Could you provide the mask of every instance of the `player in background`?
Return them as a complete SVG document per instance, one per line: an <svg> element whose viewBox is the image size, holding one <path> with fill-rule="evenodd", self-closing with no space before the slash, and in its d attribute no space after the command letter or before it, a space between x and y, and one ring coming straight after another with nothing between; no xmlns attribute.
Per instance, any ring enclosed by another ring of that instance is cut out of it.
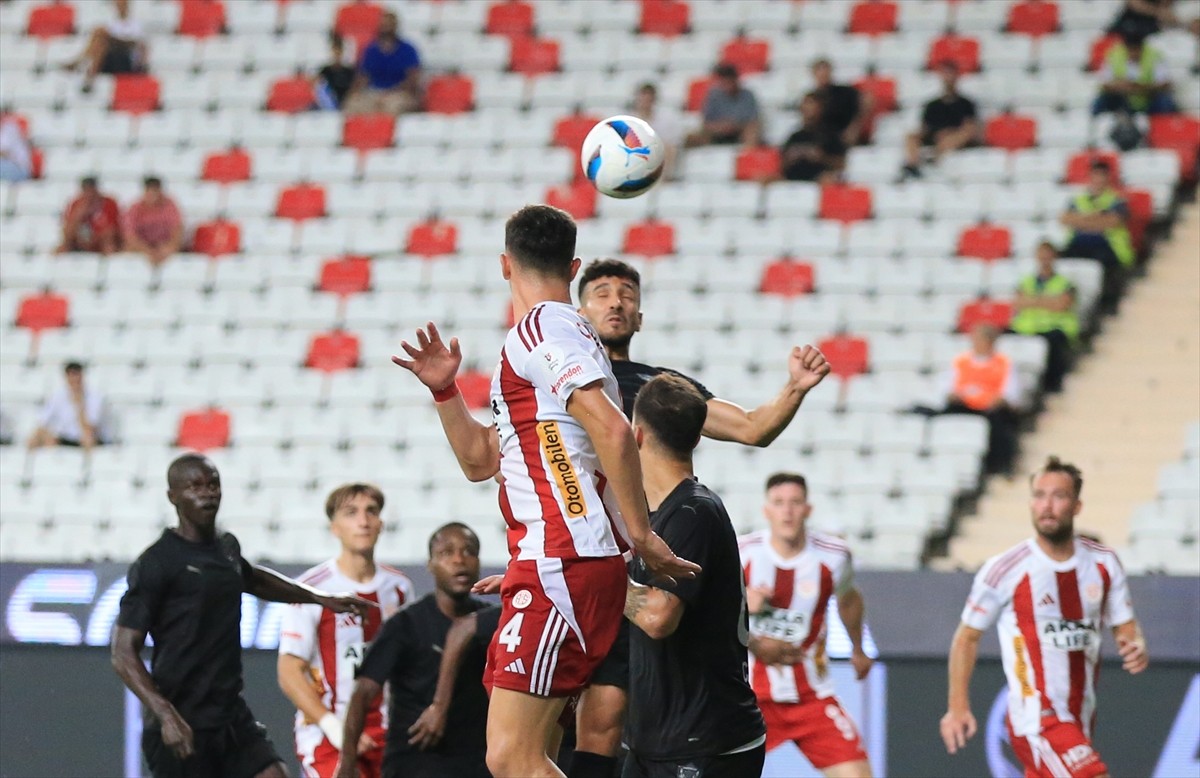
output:
<svg viewBox="0 0 1200 778"><path fill-rule="evenodd" d="M433 323L417 333L417 345L401 344L408 358L393 357L433 392L441 423L465 475L474 482L500 476L500 509L506 520L511 556L501 593L501 628L492 642L485 679L492 689L488 729L488 766L497 778L562 776L549 755L556 738L556 723L569 698L580 693L612 644L621 620L625 574L623 555L630 543L651 571L664 576L691 577L699 567L675 556L649 526L636 444L630 424L621 412L619 390L597 333L571 304L570 285L581 264L575 256L576 225L567 213L546 205L532 205L521 209L507 220L500 272L510 283L515 324L508 334L492 384L493 425L485 426L472 416L454 384L462 358L457 338L445 345Z"/></svg>
<svg viewBox="0 0 1200 778"><path fill-rule="evenodd" d="M352 614L340 615L314 604L297 604L286 610L281 625L277 677L282 691L298 709L295 719L296 752L306 778L332 778L343 746L342 736L346 705L353 689L355 675L366 648L378 634L381 624L413 598L412 582L399 569L375 563L375 548L383 527L381 516L385 495L374 485L351 482L331 491L324 505L330 531L340 544L340 554L306 571L298 580L309 585L350 592L379 605L362 620ZM387 723L384 698L382 694L372 703L363 733L355 744L361 778L379 777Z"/></svg>
<svg viewBox="0 0 1200 778"><path fill-rule="evenodd" d="M488 645L499 621L499 609L469 594L479 575L479 538L465 525L454 521L437 529L430 537L428 568L434 579L434 591L406 607L385 623L363 659L347 709L343 736L344 742L355 742L364 733L385 683L389 690L389 727L382 769L382 778L487 778L485 733L488 703L481 680ZM437 685L443 650L451 649L449 634L461 619L471 619L474 634L465 640L456 638L462 657L453 691ZM359 778L356 765L362 757L352 749L343 750L336 774L340 778Z"/></svg>
<svg viewBox="0 0 1200 778"><path fill-rule="evenodd" d="M1096 711L1096 688L1103 628L1111 626L1124 669L1134 675L1148 667L1146 643L1135 618L1125 572L1112 549L1074 533L1074 520L1081 510L1082 474L1077 467L1052 456L1031 476L1030 511L1035 536L986 561L977 575L950 648L948 709L939 725L947 751L954 755L978 729L969 704L969 686L983 632L997 625L1009 694L1007 723L1014 751L1030 777L1095 778L1109 772L1090 742Z"/></svg>
<svg viewBox="0 0 1200 778"><path fill-rule="evenodd" d="M682 377L661 375L646 383L636 399L634 420L653 528L672 546L700 563L704 571L694 579L670 583L636 562L626 596L625 615L634 625L630 635L629 711L626 738L630 750L624 766L624 778L738 778L761 775L765 754L765 727L746 674L747 612L736 534L720 498L695 479L692 457L707 411L704 397Z"/></svg>
<svg viewBox="0 0 1200 778"><path fill-rule="evenodd" d="M147 709L141 749L155 778L280 778L288 773L261 724L257 722L242 696L240 621L243 591L268 601L315 604L334 612L366 618L377 604L352 596L334 596L245 561L235 535L216 529L216 518L221 502L221 477L211 461L199 454L185 454L172 461L167 474L169 501L176 507L178 526L168 529L131 564L112 640L112 662L116 672ZM148 634L155 640L149 672L140 656Z"/></svg>
<svg viewBox="0 0 1200 778"><path fill-rule="evenodd" d="M862 648L865 605L862 595L854 585L851 554L843 539L807 530L806 522L812 511L805 477L792 473L775 473L766 480L764 513L769 529L745 535L740 541L741 560L747 584L747 602L750 615L750 678L767 726L767 751L792 740L811 764L831 778L869 778L871 770L856 727L835 696L832 679L828 678L825 652L826 618L830 597L836 595L838 612L852 643L851 662L860 681L868 675L873 663Z"/></svg>
<svg viewBox="0 0 1200 778"><path fill-rule="evenodd" d="M831 370L820 351L810 346L793 348L788 357L788 381L775 397L751 411L714 396L702 384L674 370L630 361L630 342L642 326L640 275L634 267L613 258L590 262L579 277L577 289L580 309L599 333L620 386L625 414L631 418L638 391L653 377L663 373L679 376L690 382L706 400L707 412L703 432L706 437L762 447L770 444L792 421L804 397ZM569 770L570 778L607 778L613 774L620 752L628 685L628 622L623 624L615 646L598 669L579 702L575 752Z"/></svg>

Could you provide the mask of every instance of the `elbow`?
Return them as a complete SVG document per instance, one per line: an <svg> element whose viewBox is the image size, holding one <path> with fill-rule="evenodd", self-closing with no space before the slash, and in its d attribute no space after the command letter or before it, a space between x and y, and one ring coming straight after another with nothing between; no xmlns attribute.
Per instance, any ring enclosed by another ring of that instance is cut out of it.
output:
<svg viewBox="0 0 1200 778"><path fill-rule="evenodd" d="M493 465L473 465L466 463L462 463L461 467L465 476L470 482L477 483L491 479L495 476L499 469L498 462Z"/></svg>
<svg viewBox="0 0 1200 778"><path fill-rule="evenodd" d="M674 633L676 625L670 625L661 619L655 619L644 625L639 625L648 637L654 640L661 640L665 639Z"/></svg>

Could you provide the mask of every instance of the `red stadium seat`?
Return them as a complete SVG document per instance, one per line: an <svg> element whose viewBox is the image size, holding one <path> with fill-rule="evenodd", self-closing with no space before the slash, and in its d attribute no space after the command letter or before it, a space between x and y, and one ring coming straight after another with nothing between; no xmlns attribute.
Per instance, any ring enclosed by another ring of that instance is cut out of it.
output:
<svg viewBox="0 0 1200 778"><path fill-rule="evenodd" d="M509 67L512 72L530 76L553 72L559 69L560 55L560 45L558 41L544 38L524 37L526 38L513 39Z"/></svg>
<svg viewBox="0 0 1200 778"><path fill-rule="evenodd" d="M138 74L124 74L115 76L115 87L111 106L111 110L135 114L141 114L157 110L160 98L160 85L157 79L150 75Z"/></svg>
<svg viewBox="0 0 1200 778"><path fill-rule="evenodd" d="M371 259L366 256L352 255L329 260L322 264L318 285L320 291L346 296L369 291L371 284Z"/></svg>
<svg viewBox="0 0 1200 778"><path fill-rule="evenodd" d="M552 145L578 153L588 132L602 119L590 114L573 114L558 120L555 124L551 139Z"/></svg>
<svg viewBox="0 0 1200 778"><path fill-rule="evenodd" d="M854 83L855 88L864 94L870 95L873 102L872 108L875 115L895 111L898 105L897 96L897 86L894 78L874 74L863 77Z"/></svg>
<svg viewBox="0 0 1200 778"><path fill-rule="evenodd" d="M215 407L203 410L185 413L180 420L176 441L178 447L200 451L225 447L229 444L231 425L230 414Z"/></svg>
<svg viewBox="0 0 1200 778"><path fill-rule="evenodd" d="M279 79L272 83L266 105L268 111L295 113L308 110L315 104L316 98L314 87L309 79L299 76L293 76Z"/></svg>
<svg viewBox="0 0 1200 778"><path fill-rule="evenodd" d="M1134 189L1126 189L1123 193L1129 209L1129 218L1127 223L1135 248L1141 251L1144 247L1146 230L1153 219L1154 207L1152 194L1148 190Z"/></svg>
<svg viewBox="0 0 1200 778"><path fill-rule="evenodd" d="M491 377L484 373L473 370L469 370L459 374L456 382L464 401L469 409L478 410L489 408L491 404Z"/></svg>
<svg viewBox="0 0 1200 778"><path fill-rule="evenodd" d="M1107 35L1095 40L1091 47L1087 69L1090 73L1099 70L1103 64L1109 49L1121 40L1117 35Z"/></svg>
<svg viewBox="0 0 1200 778"><path fill-rule="evenodd" d="M45 152L41 149L35 147L31 149L31 177L36 180L42 178L45 162Z"/></svg>
<svg viewBox="0 0 1200 778"><path fill-rule="evenodd" d="M500 35L512 38L520 38L529 37L534 34L534 9L532 5L522 0L503 0L491 4L488 9L485 26L485 33L493 35Z"/></svg>
<svg viewBox="0 0 1200 778"><path fill-rule="evenodd" d="M300 184L282 189L277 200L275 215L280 218L302 221L326 216L326 194L324 188L318 185L310 184Z"/></svg>
<svg viewBox="0 0 1200 778"><path fill-rule="evenodd" d="M203 163L201 179L224 184L249 180L252 172L252 162L250 157L243 149L235 148L225 152L213 152L208 154Z"/></svg>
<svg viewBox="0 0 1200 778"><path fill-rule="evenodd" d="M1037 124L1035 118L1007 113L992 118L986 123L984 138L987 145L1011 151L1018 149L1030 148L1036 145Z"/></svg>
<svg viewBox="0 0 1200 778"><path fill-rule="evenodd" d="M405 251L409 253L427 257L431 257L452 254L457 251L457 228L453 223L442 221L428 221L417 225L410 230Z"/></svg>
<svg viewBox="0 0 1200 778"><path fill-rule="evenodd" d="M865 339L851 335L840 334L819 341L817 346L831 366L831 372L835 375L845 378L866 372L869 362L869 344Z"/></svg>
<svg viewBox="0 0 1200 778"><path fill-rule="evenodd" d="M761 293L786 297L794 297L811 293L814 288L814 270L811 264L786 257L770 262L765 269L758 289Z"/></svg>
<svg viewBox="0 0 1200 778"><path fill-rule="evenodd" d="M226 24L226 16L224 4L219 0L184 0L181 6L181 13L177 34L199 38L204 38L218 35L224 31Z"/></svg>
<svg viewBox="0 0 1200 778"><path fill-rule="evenodd" d="M781 157L780 150L773 146L764 146L755 148L744 149L738 153L735 165L735 179L743 181L761 181L779 176L781 168Z"/></svg>
<svg viewBox="0 0 1200 778"><path fill-rule="evenodd" d="M37 332L46 329L67 327L69 319L69 302L66 296L49 292L25 296L19 303L15 321L16 325Z"/></svg>
<svg viewBox="0 0 1200 778"><path fill-rule="evenodd" d="M722 47L719 58L721 62L732 64L742 75L767 71L769 64L770 48L767 40L740 36L728 42Z"/></svg>
<svg viewBox="0 0 1200 778"><path fill-rule="evenodd" d="M22 114L16 113L0 113L0 122L11 120L16 123L23 138L28 141L30 137L30 130L28 117Z"/></svg>
<svg viewBox="0 0 1200 778"><path fill-rule="evenodd" d="M314 335L310 342L304 366L319 371L331 373L358 367L360 356L360 342L357 336L340 330L327 333Z"/></svg>
<svg viewBox="0 0 1200 778"><path fill-rule="evenodd" d="M851 222L870 218L872 210L872 199L871 190L867 187L837 184L823 186L821 190L819 213L819 218L847 222Z"/></svg>
<svg viewBox="0 0 1200 778"><path fill-rule="evenodd" d="M966 304L961 307L957 328L958 332L967 333L980 324L990 324L1002 330L1008 326L1013 314L1012 307L1009 302L988 299L984 298Z"/></svg>
<svg viewBox="0 0 1200 778"><path fill-rule="evenodd" d="M234 222L223 220L215 220L198 225L194 233L192 251L213 257L236 253L240 252L240 226Z"/></svg>
<svg viewBox="0 0 1200 778"><path fill-rule="evenodd" d="M335 17L334 30L338 35L355 40L360 57L366 44L376 36L383 11L382 6L370 1L354 0L340 6Z"/></svg>
<svg viewBox="0 0 1200 778"><path fill-rule="evenodd" d="M1114 180L1120 181L1120 156L1116 152L1092 150L1075 153L1069 160L1064 176L1066 183L1071 184L1085 184L1089 176L1089 168L1093 160L1098 159L1107 161L1110 166Z"/></svg>
<svg viewBox="0 0 1200 778"><path fill-rule="evenodd" d="M597 205L597 192L590 182L586 180L563 184L549 188L546 193L545 200L547 204L564 210L577 220L589 219L595 216Z"/></svg>
<svg viewBox="0 0 1200 778"><path fill-rule="evenodd" d="M1152 147L1174 150L1179 157L1181 178L1187 181L1195 180L1198 153L1200 149L1200 119L1184 114L1164 114L1150 117L1150 128L1148 139Z"/></svg>
<svg viewBox="0 0 1200 778"><path fill-rule="evenodd" d="M898 4L889 0L861 0L851 8L849 19L848 31L855 34L878 35L893 33L898 29Z"/></svg>
<svg viewBox="0 0 1200 778"><path fill-rule="evenodd" d="M984 223L967 228L961 233L957 249L959 256L989 261L1009 257L1012 252L1012 238L1011 231L1006 226Z"/></svg>
<svg viewBox="0 0 1200 778"><path fill-rule="evenodd" d="M1022 34L1034 37L1039 37L1051 34L1057 30L1059 23L1059 9L1055 3L1044 0L1024 0L1014 4L1010 9L1006 28L1008 32Z"/></svg>
<svg viewBox="0 0 1200 778"><path fill-rule="evenodd" d="M37 6L31 9L28 16L26 30L28 35L41 38L48 38L69 35L73 34L75 26L75 9L70 3L60 2L53 2L48 4Z"/></svg>
<svg viewBox="0 0 1200 778"><path fill-rule="evenodd" d="M692 112L696 112L701 110L708 92L714 81L713 76L703 76L692 79L689 83L686 102L686 110Z"/></svg>
<svg viewBox="0 0 1200 778"><path fill-rule="evenodd" d="M342 142L344 146L361 151L366 151L393 146L397 118L389 114L363 114L347 116L344 121Z"/></svg>
<svg viewBox="0 0 1200 778"><path fill-rule="evenodd" d="M926 65L929 69L934 69L942 63L949 61L957 65L960 71L964 73L978 72L980 68L980 45L978 40L972 37L950 34L937 39L931 45L928 54Z"/></svg>
<svg viewBox="0 0 1200 778"><path fill-rule="evenodd" d="M455 74L433 76L429 81L425 93L425 110L431 113L455 114L472 110L474 104L473 81L467 76Z"/></svg>
<svg viewBox="0 0 1200 778"><path fill-rule="evenodd" d="M639 30L642 34L649 34L670 37L681 35L688 31L690 23L690 7L688 3L677 0L642 0Z"/></svg>
<svg viewBox="0 0 1200 778"><path fill-rule="evenodd" d="M648 257L656 257L675 253L675 229L671 224L659 221L645 221L640 223L631 224L626 228L622 251L627 254Z"/></svg>

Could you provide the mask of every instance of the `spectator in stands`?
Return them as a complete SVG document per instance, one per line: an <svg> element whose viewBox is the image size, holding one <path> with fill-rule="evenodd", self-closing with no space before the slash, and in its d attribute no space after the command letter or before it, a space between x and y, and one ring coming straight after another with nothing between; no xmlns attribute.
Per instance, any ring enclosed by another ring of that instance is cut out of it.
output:
<svg viewBox="0 0 1200 778"><path fill-rule="evenodd" d="M151 176L144 179L144 196L128 208L124 220L124 246L126 250L145 254L152 265L159 266L182 248L184 233L182 216L175 202L164 193L161 180L157 177Z"/></svg>
<svg viewBox="0 0 1200 778"><path fill-rule="evenodd" d="M314 80L314 85L318 106L325 110L337 110L341 108L354 85L357 73L354 67L344 62L344 42L337 33L331 33L329 42L331 51L330 62L320 69Z"/></svg>
<svg viewBox="0 0 1200 778"><path fill-rule="evenodd" d="M823 121L825 111L828 107L827 96L817 92L810 92L803 97L800 104L801 126L787 138L781 149L781 174L784 179L795 181L813 181L823 184L833 183L839 176L844 167L847 148L840 135Z"/></svg>
<svg viewBox="0 0 1200 778"><path fill-rule="evenodd" d="M69 203L63 218L63 239L58 252L98 252L107 256L118 250L120 245L119 237L120 211L115 199L100 192L97 180L93 175L81 179L81 190L79 195Z"/></svg>
<svg viewBox="0 0 1200 778"><path fill-rule="evenodd" d="M753 93L741 85L737 68L731 64L721 63L715 67L713 72L714 80L706 95L702 108L702 126L687 136L686 145L692 147L713 144L741 144L751 147L761 145L761 119L757 99Z"/></svg>
<svg viewBox="0 0 1200 778"><path fill-rule="evenodd" d="M1016 451L1018 418L1016 410L1021 394L1018 373L1013 363L1007 356L996 351L995 346L1000 331L992 325L980 324L971 333L971 349L957 356L942 378L947 402L943 412L949 414L969 414L985 416L989 423L989 446L985 466L989 473L1006 473L1010 471Z"/></svg>
<svg viewBox="0 0 1200 778"><path fill-rule="evenodd" d="M943 83L943 93L925 105L919 130L908 135L906 142L906 158L903 172L906 177L919 177L923 156L929 154L936 163L946 154L977 143L980 127L976 103L958 92L959 68L954 62L947 60L938 65L938 71Z"/></svg>
<svg viewBox="0 0 1200 778"><path fill-rule="evenodd" d="M1180 21L1174 10L1174 0L1125 0L1124 5L1107 31L1120 35L1127 32L1139 35L1144 38L1168 28L1179 25Z"/></svg>
<svg viewBox="0 0 1200 778"><path fill-rule="evenodd" d="M77 58L66 64L67 68L73 70L83 67L85 74L83 88L85 92L90 90L95 77L98 73L113 74L135 73L144 71L146 63L146 53L145 34L141 23L130 16L130 0L114 0L116 16L104 25L93 30L83 51Z"/></svg>
<svg viewBox="0 0 1200 778"><path fill-rule="evenodd" d="M361 58L356 84L346 99L345 106L346 113L388 113L394 115L419 110L421 103L421 65L418 52L412 44L399 37L399 21L395 12L383 12L376 39L367 46Z"/></svg>
<svg viewBox="0 0 1200 778"><path fill-rule="evenodd" d="M853 147L863 140L864 118L870 114L867 95L861 95L854 86L833 83L833 69L830 60L821 57L812 64L811 70L815 85L813 93L823 100L823 110L820 122L825 129L837 136L846 147Z"/></svg>
<svg viewBox="0 0 1200 778"><path fill-rule="evenodd" d="M1061 391L1063 378L1070 365L1072 354L1080 329L1077 310L1076 289L1071 281L1056 271L1057 250L1049 241L1042 241L1037 248L1037 271L1023 278L1019 283L1013 303L1014 315L1009 327L1013 332L1025 335L1039 335L1048 342L1047 366L1043 377L1042 389L1049 392Z"/></svg>
<svg viewBox="0 0 1200 778"><path fill-rule="evenodd" d="M1076 195L1060 218L1060 223L1071 230L1069 241L1062 251L1063 256L1092 258L1100 262L1104 268L1104 287L1101 299L1102 304L1110 309L1114 308L1123 288L1125 274L1136 262L1136 254L1128 224L1130 213L1128 204L1114 184L1110 165L1106 160L1096 159L1091 163L1088 183L1085 190Z"/></svg>
<svg viewBox="0 0 1200 778"><path fill-rule="evenodd" d="M0 445L12 445L14 438L13 424L9 415L0 409Z"/></svg>
<svg viewBox="0 0 1200 778"><path fill-rule="evenodd" d="M17 120L9 117L0 120L0 181L19 182L29 179L32 174L32 150Z"/></svg>
<svg viewBox="0 0 1200 778"><path fill-rule="evenodd" d="M1109 48L1100 74L1101 92L1092 105L1092 114L1111 112L1128 114L1137 113L1175 113L1178 109L1171 95L1171 82L1161 51L1145 43L1143 35L1124 30L1121 41Z"/></svg>
<svg viewBox="0 0 1200 778"><path fill-rule="evenodd" d="M87 449L109 442L106 401L99 391L84 385L84 369L82 363L71 361L64 366L65 384L53 393L41 411L38 427L31 436L27 444L29 449L57 446L80 447Z"/></svg>
<svg viewBox="0 0 1200 778"><path fill-rule="evenodd" d="M634 96L631 113L649 123L663 141L666 153L664 168L664 175L671 177L682 136L681 117L674 111L659 104L657 87L653 83L645 82L639 86Z"/></svg>

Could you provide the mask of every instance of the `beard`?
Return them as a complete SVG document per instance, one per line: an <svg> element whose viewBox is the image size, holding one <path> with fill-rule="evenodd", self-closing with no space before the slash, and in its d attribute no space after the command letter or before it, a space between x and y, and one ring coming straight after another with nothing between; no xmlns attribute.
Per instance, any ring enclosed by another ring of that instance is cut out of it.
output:
<svg viewBox="0 0 1200 778"><path fill-rule="evenodd" d="M1065 543L1072 538L1074 534L1072 522L1060 523L1054 530L1043 530L1040 525L1035 527L1038 534L1050 543L1057 545Z"/></svg>
<svg viewBox="0 0 1200 778"><path fill-rule="evenodd" d="M600 339L602 344L609 350L623 351L629 348L634 333L632 331L622 335L605 336L601 335Z"/></svg>

